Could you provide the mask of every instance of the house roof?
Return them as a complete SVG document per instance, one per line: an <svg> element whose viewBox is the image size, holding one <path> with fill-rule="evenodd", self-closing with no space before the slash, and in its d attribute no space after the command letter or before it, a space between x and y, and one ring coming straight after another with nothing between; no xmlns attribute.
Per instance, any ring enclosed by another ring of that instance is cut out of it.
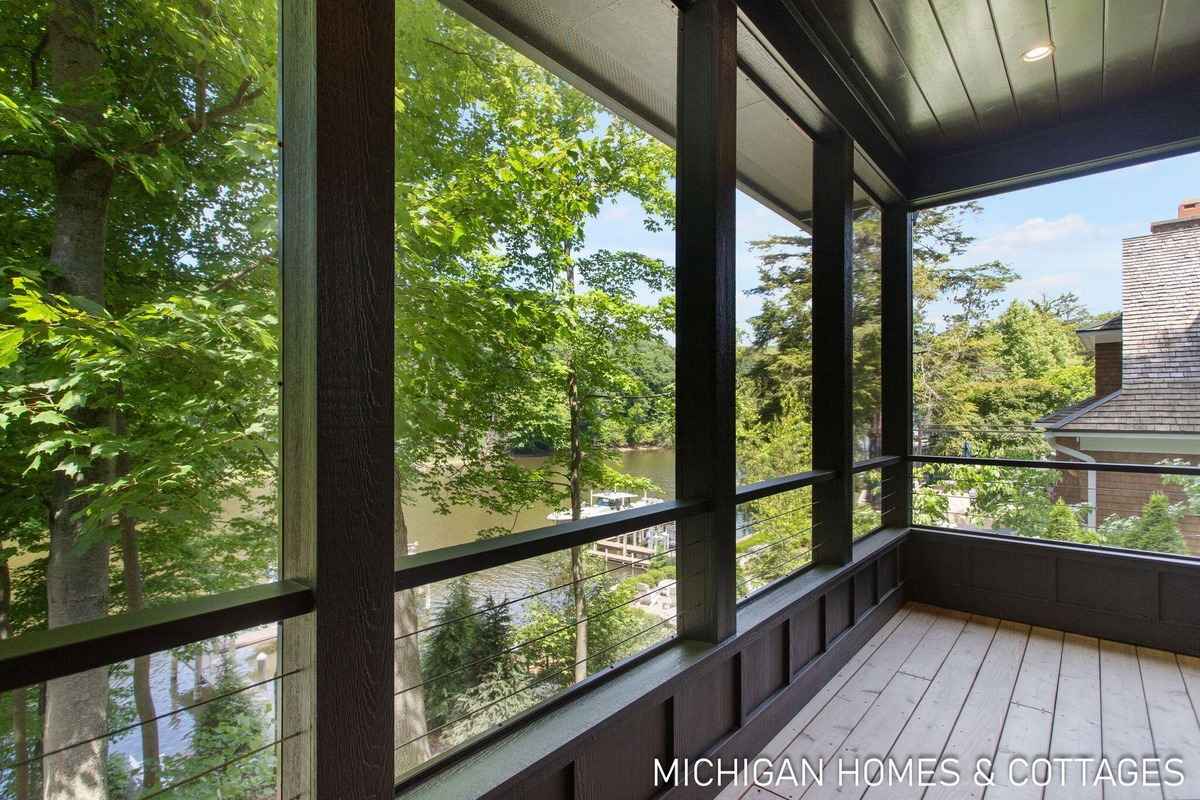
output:
<svg viewBox="0 0 1200 800"><path fill-rule="evenodd" d="M1126 387L1102 398L1094 398L1060 410L1039 420L1037 424L1049 431L1064 433L1159 433L1200 434L1200 386L1187 382L1149 386Z"/></svg>
<svg viewBox="0 0 1200 800"><path fill-rule="evenodd" d="M1077 334L1086 334L1111 331L1122 329L1123 319L1123 314L1119 313L1111 318L1099 324L1075 330Z"/></svg>

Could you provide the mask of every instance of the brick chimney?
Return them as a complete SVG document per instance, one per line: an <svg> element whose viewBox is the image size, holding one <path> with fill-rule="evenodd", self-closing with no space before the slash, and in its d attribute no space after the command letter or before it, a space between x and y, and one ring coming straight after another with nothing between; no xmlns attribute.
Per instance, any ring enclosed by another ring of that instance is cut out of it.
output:
<svg viewBox="0 0 1200 800"><path fill-rule="evenodd" d="M1200 226L1200 199L1190 199L1179 203L1177 218L1155 222L1151 223L1151 233L1157 233L1161 231Z"/></svg>

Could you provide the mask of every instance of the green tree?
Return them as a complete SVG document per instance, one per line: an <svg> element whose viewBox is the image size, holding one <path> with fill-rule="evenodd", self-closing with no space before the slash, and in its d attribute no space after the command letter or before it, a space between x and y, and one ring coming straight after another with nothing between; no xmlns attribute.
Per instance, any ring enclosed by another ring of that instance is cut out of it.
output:
<svg viewBox="0 0 1200 800"><path fill-rule="evenodd" d="M67 625L247 575L260 565L254 558L244 571L233 565L235 547L214 548L225 557L189 562L179 554L184 530L210 507L215 490L192 507L190 492L207 477L229 486L230 459L213 455L220 441L231 449L270 439L257 402L237 403L241 381L255 382L255 364L229 374L228 410L207 383L208 406L189 396L189 365L198 360L229 365L233 354L166 344L163 329L210 303L199 315L213 339L238 316L261 321L273 279L269 271L273 134L274 4L240 0L211 5L203 0L177 7L87 0L21 0L7 4L0 60L0 155L6 166L0 213L7 236L2 271L5 293L27 303L14 314L11 304L0 329L0 369L5 370L5 452L32 495L28 514L50 521L39 541L20 546L50 554L20 586L46 593L43 615L20 625ZM96 669L47 685L42 746L48 753L87 740L48 759L45 797L104 797L107 672ZM124 579L110 592L110 547L120 541ZM141 676L138 709L147 721L155 715ZM275 382L270 375L247 399L261 400ZM163 356L172 348L171 361L139 366L133 360ZM262 466L233 481L254 487ZM204 437L195 460L183 449ZM176 458L154 457L168 442ZM136 382L158 369L153 386ZM147 761L157 761L148 736Z"/></svg>
<svg viewBox="0 0 1200 800"><path fill-rule="evenodd" d="M1173 508L1167 496L1160 492L1155 492L1145 504L1137 521L1112 543L1119 546L1135 549L1161 553L1187 554L1186 546L1178 526L1178 510Z"/></svg>
<svg viewBox="0 0 1200 800"><path fill-rule="evenodd" d="M433 622L433 632L425 649L422 661L424 706L432 730L454 720L453 710L456 697L473 685L481 669L485 668L487 662L479 663L477 644L480 634L480 621L471 593L470 583L465 577L452 582ZM409 684L396 691L415 691L414 684Z"/></svg>

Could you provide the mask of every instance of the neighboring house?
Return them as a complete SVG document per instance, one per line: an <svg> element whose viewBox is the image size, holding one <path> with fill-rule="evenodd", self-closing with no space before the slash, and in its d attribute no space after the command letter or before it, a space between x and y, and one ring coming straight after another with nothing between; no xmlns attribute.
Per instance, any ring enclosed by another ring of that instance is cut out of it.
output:
<svg viewBox="0 0 1200 800"><path fill-rule="evenodd" d="M1151 234L1124 239L1122 251L1122 313L1100 325L1077 331L1083 342L1095 355L1095 389L1093 398L1050 414L1037 422L1059 459L1127 463L1156 463L1170 458L1200 464L1200 199L1181 203L1177 219L1151 223ZM1164 492L1175 503L1184 497L1178 487L1164 485L1158 476L1126 473L1082 471L1068 475L1055 491L1070 503L1086 502L1093 509L1087 524L1094 526L1111 515L1136 516L1154 491ZM1200 517L1186 516L1179 525L1191 552L1200 554Z"/></svg>

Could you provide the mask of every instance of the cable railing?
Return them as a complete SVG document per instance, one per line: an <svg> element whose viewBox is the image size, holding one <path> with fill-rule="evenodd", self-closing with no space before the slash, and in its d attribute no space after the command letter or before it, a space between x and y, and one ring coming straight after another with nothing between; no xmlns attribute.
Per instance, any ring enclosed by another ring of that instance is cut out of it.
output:
<svg viewBox="0 0 1200 800"><path fill-rule="evenodd" d="M665 519L656 508L649 514L620 512L550 527L547 532L567 532L558 539L533 531L533 556L461 574L456 553L441 570L452 577L410 588L408 576L398 581L413 602L425 598L426 607L406 616L408 627L395 634L397 666L394 693L397 712L397 778L406 782L437 763L452 750L476 746L520 717L537 714L594 676L673 637L682 615L676 567L678 558L705 543L680 540L675 519L687 519L701 504L681 504ZM503 539L528 540L524 533Z"/></svg>
<svg viewBox="0 0 1200 800"><path fill-rule="evenodd" d="M1080 545L1196 557L1200 552L1200 467L1165 459L1160 463L1127 464L913 456L913 462L922 465L913 476L914 524L1073 543Z"/></svg>
<svg viewBox="0 0 1200 800"><path fill-rule="evenodd" d="M74 768L91 769L89 762L107 773L108 797L164 797L191 786L187 796L240 797L254 800L275 797L280 745L304 731L278 736L276 706L286 681L305 672L302 668L281 669L275 636L263 638L255 629L243 633L251 639L241 642L228 635L189 644L185 648L161 651L95 669L106 671L105 693L94 699L116 712L92 716L79 704L71 710L81 718L76 739L51 743L44 739L41 686L21 687L6 694L10 715L0 737L7 759L0 766L0 780L15 797L39 794L36 784L70 762ZM206 658L218 669L202 672L195 663ZM101 730L88 731L88 720L100 720ZM273 661L272 674L263 676L265 661Z"/></svg>

